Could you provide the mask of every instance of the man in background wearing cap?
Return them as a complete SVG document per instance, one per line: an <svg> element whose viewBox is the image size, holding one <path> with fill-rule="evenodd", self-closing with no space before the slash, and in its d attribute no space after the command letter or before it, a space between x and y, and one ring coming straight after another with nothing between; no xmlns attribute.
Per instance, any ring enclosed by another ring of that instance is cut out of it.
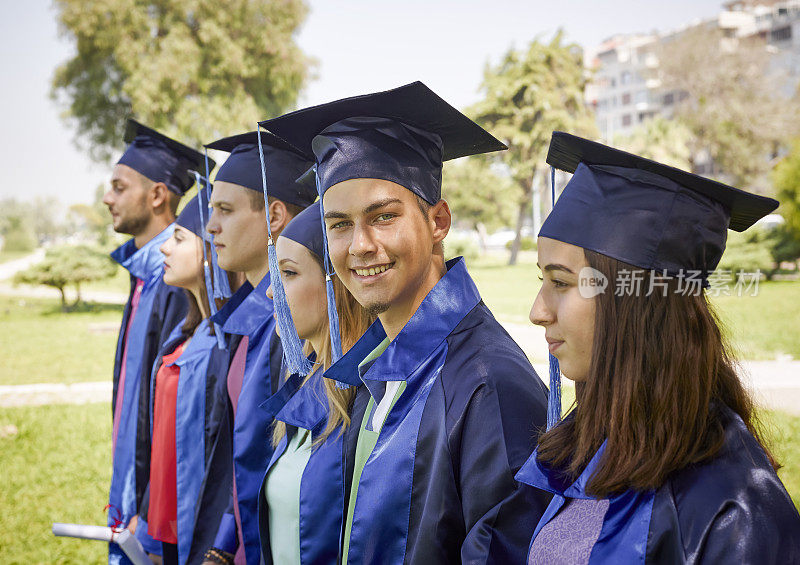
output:
<svg viewBox="0 0 800 565"><path fill-rule="evenodd" d="M390 91L337 101L266 121L261 125L302 149L313 148L333 269L355 298L379 318L358 342L326 372L326 377L360 388L354 401L352 424L345 433L346 518L342 538L342 562L355 564L444 563L525 563L530 536L528 528L536 524L547 503L547 494L518 484L513 477L535 446L537 432L545 425L547 391L525 356L484 305L461 257L445 263L442 243L452 223L449 207L441 197L442 160L506 148L502 144L423 85L418 82Z"/></svg>
<svg viewBox="0 0 800 565"><path fill-rule="evenodd" d="M270 436L273 415L259 406L278 389L282 352L276 333L272 301L265 295L270 283L268 256L268 217L273 238L277 237L292 218L315 200L317 191L296 180L312 165L310 159L273 135L261 131L266 177L263 181L257 133L251 132L215 141L206 147L232 153L216 174L210 203L213 209L206 229L212 234L219 264L224 270L243 273L247 281L213 318L233 339L231 345L233 356L228 374L228 391L230 399L234 473L230 508L222 521L212 549L205 555L208 563L229 563L235 554L235 563L258 564L261 557L258 528L258 494L272 451ZM267 186L269 211L265 209L264 182Z"/></svg>
<svg viewBox="0 0 800 565"><path fill-rule="evenodd" d="M161 555L160 543L147 536L145 523L137 524L136 517L145 492L150 464L150 425L149 414L151 369L158 353L169 333L186 314L186 301L182 291L163 283L163 256L159 248L172 234L176 211L181 197L195 182L189 169L200 169L204 155L134 121L129 119L124 138L129 145L113 170L110 189L104 195L103 202L109 207L115 232L133 235L132 239L114 251L111 256L130 272L131 292L124 311L115 357L112 403L113 427L112 438L113 468L109 499L109 525L129 525L149 553ZM127 563L127 558L112 542L109 552L109 563Z"/></svg>

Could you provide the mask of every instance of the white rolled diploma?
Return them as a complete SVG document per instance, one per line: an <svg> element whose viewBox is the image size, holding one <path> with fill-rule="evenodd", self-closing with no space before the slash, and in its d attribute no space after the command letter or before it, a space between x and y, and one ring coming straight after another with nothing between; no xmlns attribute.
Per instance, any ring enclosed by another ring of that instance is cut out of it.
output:
<svg viewBox="0 0 800 565"><path fill-rule="evenodd" d="M96 540L117 543L122 550L134 565L153 565L140 543L128 529L124 529L118 532L107 526L100 526L58 523L53 523L52 530L53 534L57 536Z"/></svg>

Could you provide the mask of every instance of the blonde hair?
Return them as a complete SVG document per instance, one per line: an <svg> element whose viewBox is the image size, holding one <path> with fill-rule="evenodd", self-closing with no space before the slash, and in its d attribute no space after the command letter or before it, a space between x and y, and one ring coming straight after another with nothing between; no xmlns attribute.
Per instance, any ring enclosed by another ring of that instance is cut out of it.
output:
<svg viewBox="0 0 800 565"><path fill-rule="evenodd" d="M349 292L337 276L333 276L332 280L339 322L343 354L348 351L366 331L374 320ZM340 436L351 423L349 411L355 394L355 388L351 387L344 389L338 388L332 380L323 378L324 389L329 409L326 427L313 443L314 447L321 444L338 428ZM315 365L320 366L326 371L332 364L331 342L328 334L321 351L316 351ZM286 434L286 424L276 419L273 426L272 442L275 447ZM303 351L309 356L313 350L308 340ZM322 264L317 255L309 251L322 268ZM328 331L327 315L324 322L325 331ZM287 372L283 380L289 377ZM310 375L303 382L305 384Z"/></svg>

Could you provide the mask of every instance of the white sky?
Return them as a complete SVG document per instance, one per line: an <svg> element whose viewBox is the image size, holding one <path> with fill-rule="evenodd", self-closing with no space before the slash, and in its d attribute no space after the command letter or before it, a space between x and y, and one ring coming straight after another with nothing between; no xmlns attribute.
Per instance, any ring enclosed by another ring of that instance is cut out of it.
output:
<svg viewBox="0 0 800 565"><path fill-rule="evenodd" d="M526 0L310 0L311 12L297 39L303 51L317 59L316 77L304 91L299 105L316 104L351 95L386 89L420 79L457 108L474 103L486 61L495 61L511 46L522 47L537 36L548 40L560 26L566 31L567 39L591 48L613 34L667 30L719 13L721 0L562 0L558 2ZM93 163L73 144L73 133L59 117L60 109L49 99L49 86L54 68L73 52L69 41L59 38L52 4L43 0L0 0L4 16L0 21L0 76L5 77L0 97L0 159L4 180L0 189L0 198L15 196L25 200L39 195L57 198L63 203L90 202L97 185L107 181L111 165Z"/></svg>

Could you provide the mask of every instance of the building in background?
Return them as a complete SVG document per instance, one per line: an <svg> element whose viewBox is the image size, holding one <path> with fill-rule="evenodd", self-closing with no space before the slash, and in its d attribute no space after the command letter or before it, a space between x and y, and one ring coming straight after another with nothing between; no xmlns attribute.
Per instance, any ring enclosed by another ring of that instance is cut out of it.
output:
<svg viewBox="0 0 800 565"><path fill-rule="evenodd" d="M603 141L613 143L615 137L628 135L643 122L656 115L671 117L675 107L688 94L680 92L665 91L656 75L659 63L657 54L661 46L688 30L703 26L721 30L723 35L721 49L725 48L725 42L733 42L747 38L759 37L765 40L770 50L774 53L773 61L774 69L788 76L783 88L787 96L794 92L800 82L800 0L738 0L724 3L721 11L716 18L695 22L679 30L631 35L615 35L594 48L586 51L585 64L593 74L593 79L586 87L586 101L595 109L598 128Z"/></svg>

